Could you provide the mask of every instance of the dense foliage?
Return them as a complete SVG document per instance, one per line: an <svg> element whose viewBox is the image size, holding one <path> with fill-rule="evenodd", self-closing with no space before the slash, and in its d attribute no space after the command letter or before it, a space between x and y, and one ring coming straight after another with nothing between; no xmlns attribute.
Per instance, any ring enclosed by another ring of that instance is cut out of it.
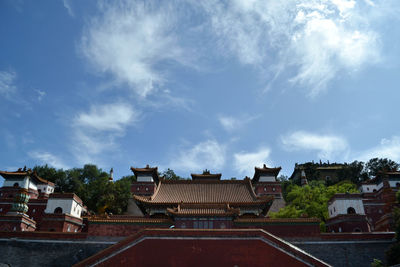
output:
<svg viewBox="0 0 400 267"><path fill-rule="evenodd" d="M288 218L309 217L313 217L321 219L321 226L324 227L324 223L328 217L328 201L335 193L347 193L345 192L353 193L358 192L355 184L349 181L344 181L334 185L326 186L323 181L312 181L307 185L302 187L294 184L284 184L285 190L285 199L287 203L287 206L278 212L270 214L272 218Z"/></svg>
<svg viewBox="0 0 400 267"><path fill-rule="evenodd" d="M75 168L67 170L57 169L47 166L49 165L37 166L32 169L37 172L39 176L56 184L55 191L58 192L72 192L78 195L91 212L106 212L116 214L120 214L127 210L128 201L131 196L130 189L131 182L135 179L134 176L126 176L114 182L109 182L109 174L101 170L95 165L88 164L81 168Z"/></svg>
<svg viewBox="0 0 400 267"><path fill-rule="evenodd" d="M90 212L99 213L106 213L121 214L126 211L129 199L131 198L130 187L132 182L136 181L136 177L134 175L124 176L113 182L109 182L109 174L96 166L97 165L88 164L81 168L74 168L66 170L60 169L56 169L47 165L41 166L35 166L33 170L37 172L39 176L47 180L55 183L55 192L72 192L78 195L87 207ZM166 179L176 180L185 179L175 174L173 170L168 169L159 174Z"/></svg>

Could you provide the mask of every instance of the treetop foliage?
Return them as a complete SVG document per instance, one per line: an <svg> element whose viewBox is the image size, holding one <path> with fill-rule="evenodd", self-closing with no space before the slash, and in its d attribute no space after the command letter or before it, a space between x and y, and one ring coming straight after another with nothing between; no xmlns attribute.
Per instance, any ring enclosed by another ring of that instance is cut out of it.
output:
<svg viewBox="0 0 400 267"><path fill-rule="evenodd" d="M328 216L328 200L334 195L338 193L357 193L358 191L355 184L349 181L343 181L337 184L329 186L326 186L323 181L311 181L307 186L300 186L293 184L288 184L286 187L286 194L285 199L288 205L279 211L270 215L273 218L289 218L312 217L321 219L323 226Z"/></svg>

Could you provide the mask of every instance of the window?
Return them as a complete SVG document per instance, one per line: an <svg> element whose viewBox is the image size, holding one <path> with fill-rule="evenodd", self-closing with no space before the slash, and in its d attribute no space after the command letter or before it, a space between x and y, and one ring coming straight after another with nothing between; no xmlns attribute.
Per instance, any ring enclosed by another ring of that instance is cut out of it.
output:
<svg viewBox="0 0 400 267"><path fill-rule="evenodd" d="M356 228L352 231L355 232L361 232L361 229L360 228Z"/></svg>
<svg viewBox="0 0 400 267"><path fill-rule="evenodd" d="M272 191L274 191L275 193L276 189L275 186L274 188L273 186Z"/></svg>
<svg viewBox="0 0 400 267"><path fill-rule="evenodd" d="M140 187L137 187L137 191L141 190L140 189Z"/></svg>
<svg viewBox="0 0 400 267"><path fill-rule="evenodd" d="M336 211L335 206L333 209L335 213Z"/></svg>
<svg viewBox="0 0 400 267"><path fill-rule="evenodd" d="M349 207L347 210L347 214L355 214L356 213L354 208L353 207Z"/></svg>
<svg viewBox="0 0 400 267"><path fill-rule="evenodd" d="M33 209L32 212L35 213L36 211L37 210Z"/></svg>
<svg viewBox="0 0 400 267"><path fill-rule="evenodd" d="M369 191L369 187L367 187L367 191Z"/></svg>
<svg viewBox="0 0 400 267"><path fill-rule="evenodd" d="M181 224L181 228L184 228L182 229L186 228L186 224L184 223L183 223Z"/></svg>
<svg viewBox="0 0 400 267"><path fill-rule="evenodd" d="M326 176L326 180L329 181L330 180L330 176Z"/></svg>
<svg viewBox="0 0 400 267"><path fill-rule="evenodd" d="M15 182L17 183L14 183L13 187L19 187L19 183Z"/></svg>
<svg viewBox="0 0 400 267"><path fill-rule="evenodd" d="M225 229L226 227L227 226L223 223L221 223L220 226L221 229Z"/></svg>
<svg viewBox="0 0 400 267"><path fill-rule="evenodd" d="M267 191L267 189L268 188L264 187L264 191Z"/></svg>
<svg viewBox="0 0 400 267"><path fill-rule="evenodd" d="M0 208L0 212L4 211L2 210L4 209Z"/></svg>
<svg viewBox="0 0 400 267"><path fill-rule="evenodd" d="M67 230L69 233L71 230L71 226L69 224Z"/></svg>
<svg viewBox="0 0 400 267"><path fill-rule="evenodd" d="M198 221L194 221L193 226L194 230L195 229L199 228L198 223Z"/></svg>
<svg viewBox="0 0 400 267"><path fill-rule="evenodd" d="M58 214L62 214L63 211L61 207L57 207L54 211L54 213Z"/></svg>
<svg viewBox="0 0 400 267"><path fill-rule="evenodd" d="M149 190L147 186L145 189L147 192Z"/></svg>
<svg viewBox="0 0 400 267"><path fill-rule="evenodd" d="M382 213L383 212L382 209L379 209L379 213Z"/></svg>

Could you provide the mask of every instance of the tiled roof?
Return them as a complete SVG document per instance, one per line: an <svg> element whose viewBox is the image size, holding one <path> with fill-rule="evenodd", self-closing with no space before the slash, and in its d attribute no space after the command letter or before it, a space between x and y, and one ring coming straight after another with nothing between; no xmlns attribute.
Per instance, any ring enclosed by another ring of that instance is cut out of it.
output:
<svg viewBox="0 0 400 267"><path fill-rule="evenodd" d="M159 179L158 172L158 167L151 167L148 165L144 168L138 168L132 167L130 168L132 172L133 172L136 177L136 178L141 175L151 175L156 183Z"/></svg>
<svg viewBox="0 0 400 267"><path fill-rule="evenodd" d="M21 169L18 170L14 172L2 171L0 171L0 175L6 179L8 178L15 177L20 177L29 176L35 181L40 184L48 184L54 187L54 183L53 183L42 178L38 176L36 172L29 169L25 171Z"/></svg>
<svg viewBox="0 0 400 267"><path fill-rule="evenodd" d="M264 204L269 202L274 198L270 196L260 197L256 196L253 190L250 179L245 179L243 180L222 180L218 181L208 180L197 180L193 181L187 180L180 180L176 181L168 180L161 180L153 196L149 197L138 196L134 195L135 199L143 203L162 204L198 203L221 203L256 204Z"/></svg>
<svg viewBox="0 0 400 267"><path fill-rule="evenodd" d="M210 171L208 170L204 170L202 174L191 174L192 179L195 180L200 180L198 179L205 180L220 180L222 175L221 173L215 174L210 173Z"/></svg>
<svg viewBox="0 0 400 267"><path fill-rule="evenodd" d="M276 177L279 173L281 169L281 167L271 168L269 168L264 164L262 168L256 167L255 168L255 172L253 178L253 182L258 182L259 179L261 175L267 175L267 174L271 175L271 174L275 176Z"/></svg>
<svg viewBox="0 0 400 267"><path fill-rule="evenodd" d="M222 204L215 204L201 205L191 204L189 205L178 205L178 207L173 209L169 208L166 210L170 213L174 215L206 215L221 216L238 215L240 211L238 208L231 208L227 203L226 205Z"/></svg>

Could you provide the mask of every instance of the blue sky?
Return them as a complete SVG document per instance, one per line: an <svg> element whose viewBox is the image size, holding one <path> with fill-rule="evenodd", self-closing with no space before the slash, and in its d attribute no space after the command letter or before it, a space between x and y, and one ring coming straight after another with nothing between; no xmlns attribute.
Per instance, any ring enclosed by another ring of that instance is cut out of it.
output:
<svg viewBox="0 0 400 267"><path fill-rule="evenodd" d="M129 166L141 167L149 164L163 169L172 168L180 175L188 177L191 172L200 172L206 168L223 174L223 178L252 176L256 165L283 166L282 174L290 175L296 162L327 160L337 162L360 160L365 161L373 157L387 157L400 162L399 88L400 26L399 16L400 1L359 0L217 1L80 1L4 1L0 3L0 131L0 169L9 170L46 163L57 168L81 167L86 163L93 163L107 171L113 166L116 178L130 174Z"/></svg>

